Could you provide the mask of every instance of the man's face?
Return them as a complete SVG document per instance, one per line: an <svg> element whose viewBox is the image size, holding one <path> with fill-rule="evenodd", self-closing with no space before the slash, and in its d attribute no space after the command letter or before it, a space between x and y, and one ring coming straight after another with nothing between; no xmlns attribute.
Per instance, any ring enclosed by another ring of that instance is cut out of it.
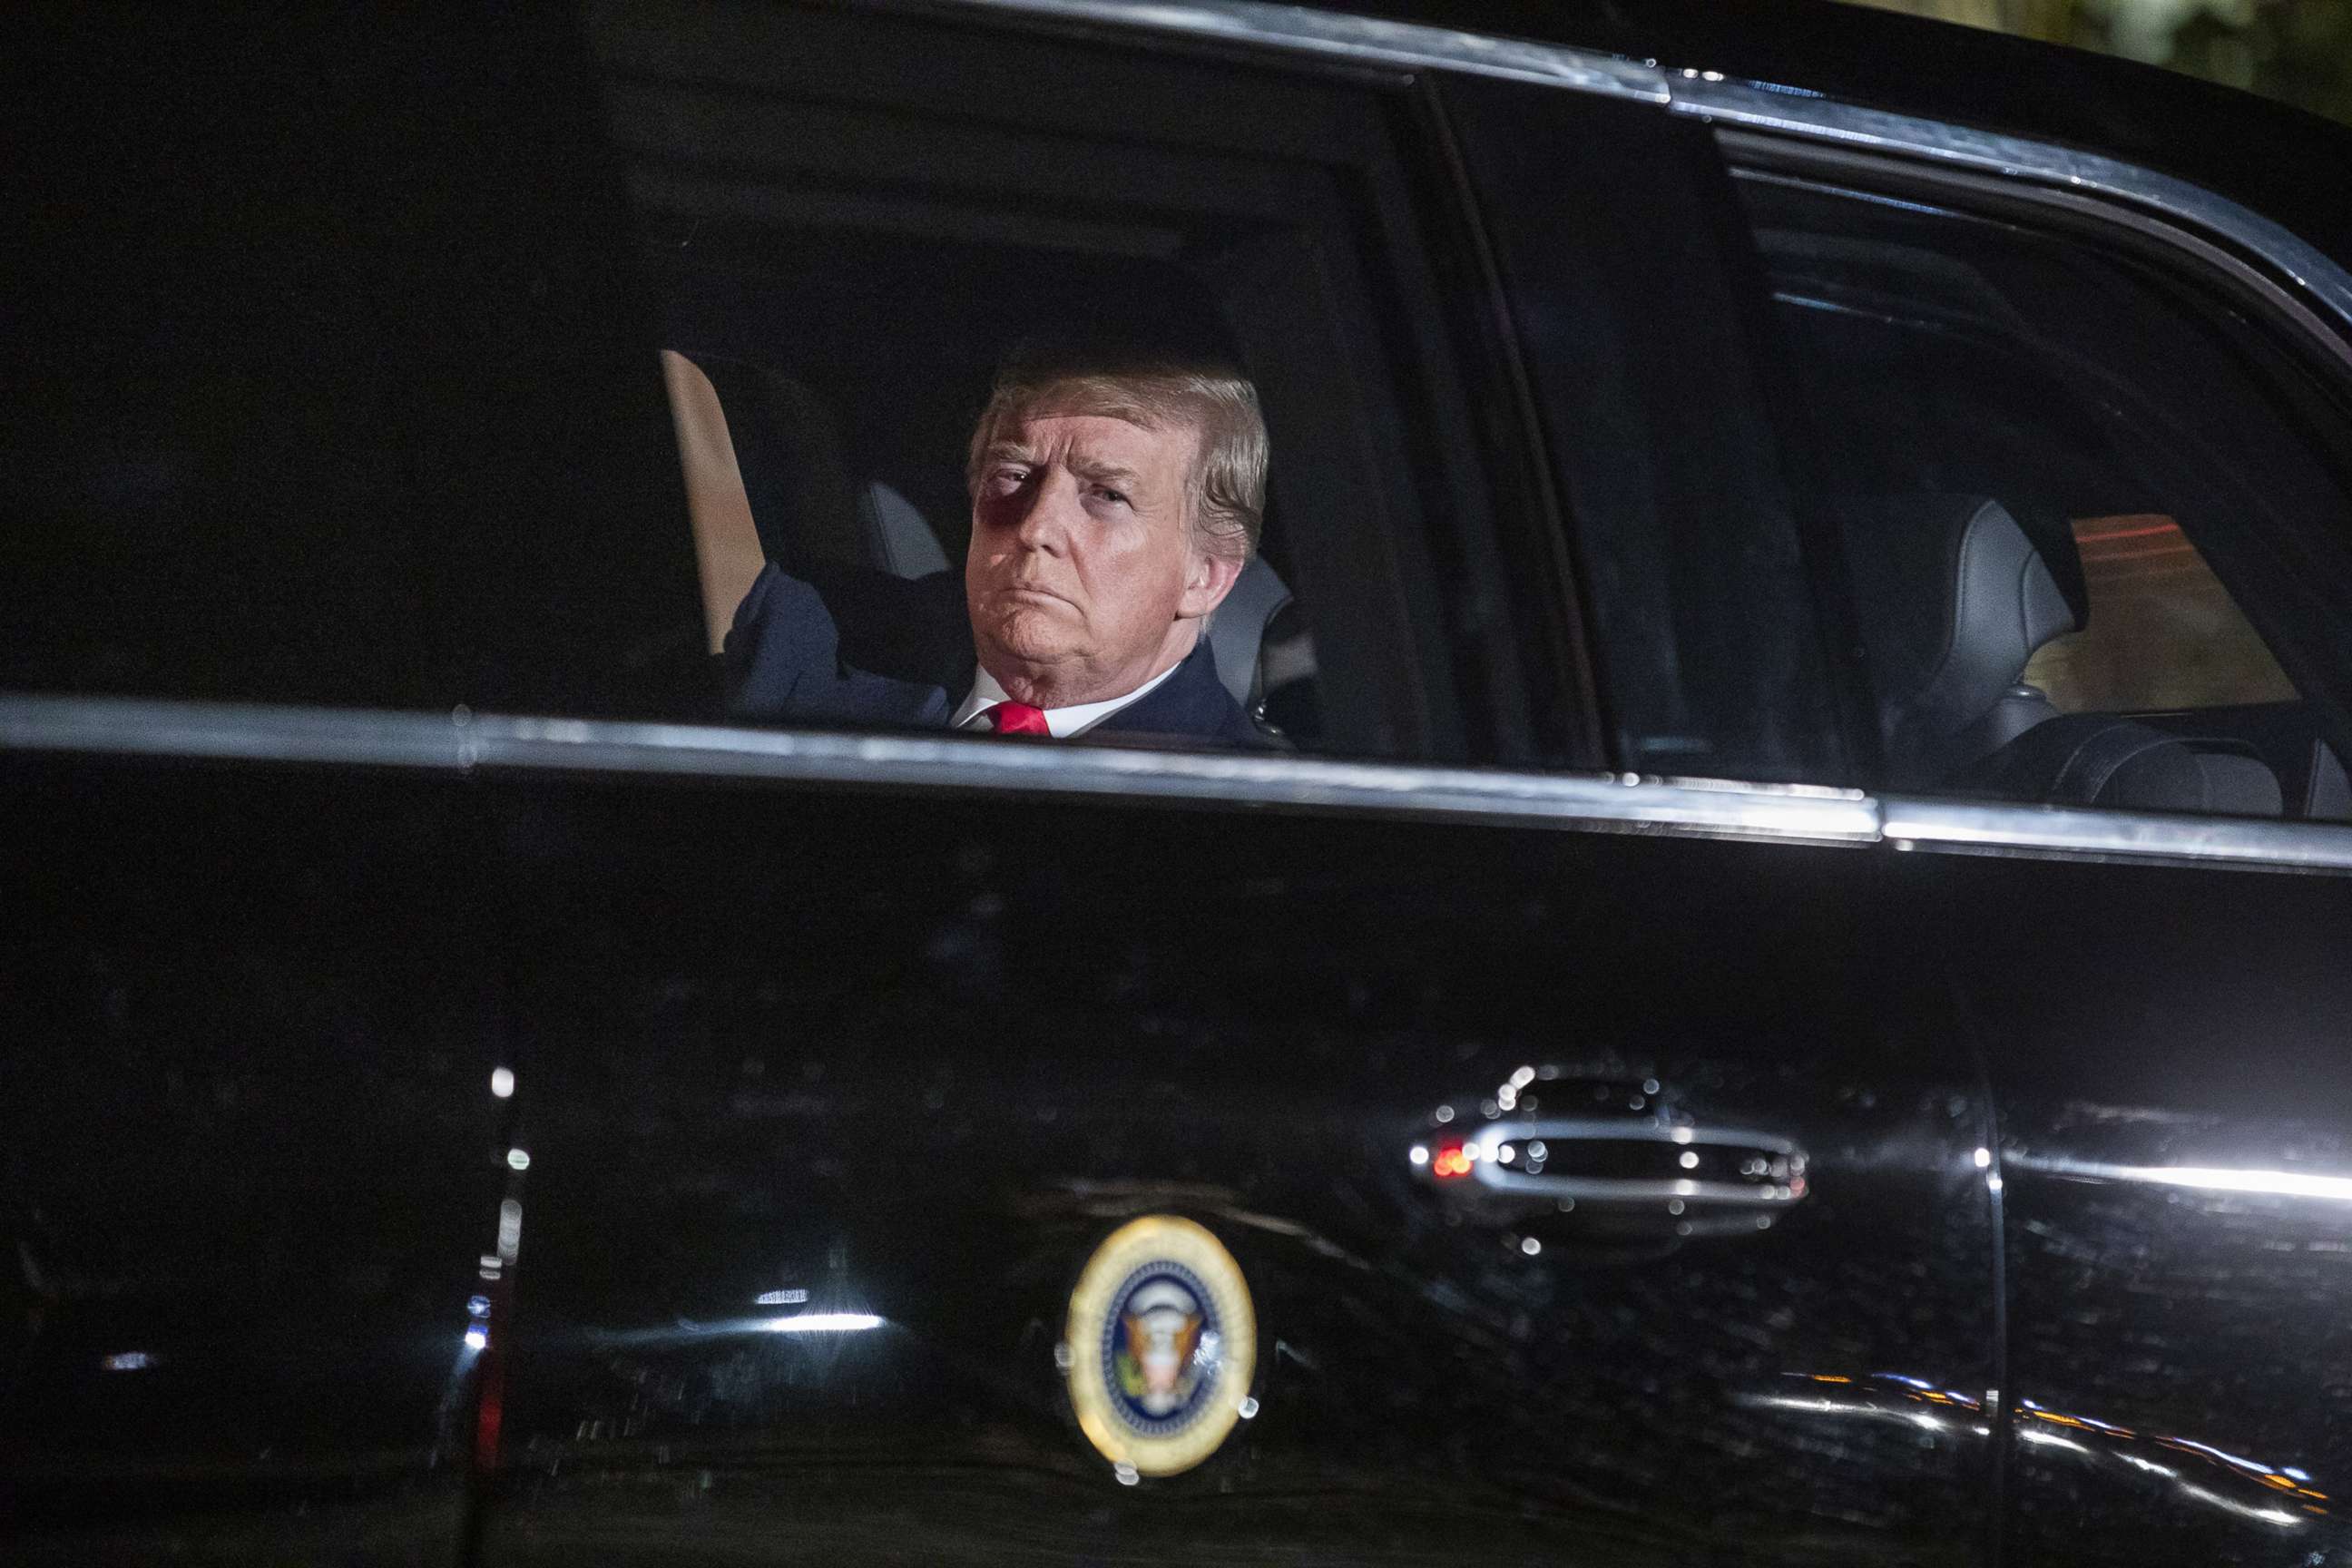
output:
<svg viewBox="0 0 2352 1568"><path fill-rule="evenodd" d="M965 577L968 606L979 660L1014 699L1047 708L1108 700L1131 690L1191 651L1200 618L1217 605L1238 574L1238 564L1200 550L1192 529L1187 483L1199 437L1188 426L1149 429L1111 416L1048 415L1001 429L981 467Z"/></svg>

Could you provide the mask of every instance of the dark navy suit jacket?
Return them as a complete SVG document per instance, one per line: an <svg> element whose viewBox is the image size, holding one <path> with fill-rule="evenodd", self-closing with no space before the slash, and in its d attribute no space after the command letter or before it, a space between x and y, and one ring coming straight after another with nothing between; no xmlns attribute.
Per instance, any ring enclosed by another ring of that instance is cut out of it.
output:
<svg viewBox="0 0 2352 1568"><path fill-rule="evenodd" d="M724 648L730 710L735 717L944 729L977 669L961 575L951 571L910 580L857 569L825 566L810 569L805 581L768 564L739 606ZM1183 737L1240 747L1272 746L1223 688L1209 642L1203 637L1164 682L1089 730L1088 735Z"/></svg>

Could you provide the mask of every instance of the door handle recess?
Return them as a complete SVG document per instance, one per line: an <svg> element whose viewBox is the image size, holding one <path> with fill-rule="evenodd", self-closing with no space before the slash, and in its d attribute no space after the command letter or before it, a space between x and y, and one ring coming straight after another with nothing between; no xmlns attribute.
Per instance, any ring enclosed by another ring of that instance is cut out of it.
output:
<svg viewBox="0 0 2352 1568"><path fill-rule="evenodd" d="M1439 1185L1460 1185L1502 1196L1620 1206L1673 1205L1673 1213L1708 1209L1771 1210L1801 1202L1808 1189L1805 1155L1790 1139L1763 1132L1653 1119L1585 1118L1500 1122L1429 1146L1415 1145L1415 1160Z"/></svg>

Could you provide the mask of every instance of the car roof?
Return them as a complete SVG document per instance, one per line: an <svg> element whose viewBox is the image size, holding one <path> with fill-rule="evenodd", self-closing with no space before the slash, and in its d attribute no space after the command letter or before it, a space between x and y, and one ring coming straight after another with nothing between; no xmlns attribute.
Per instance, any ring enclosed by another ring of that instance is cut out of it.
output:
<svg viewBox="0 0 2352 1568"><path fill-rule="evenodd" d="M2352 258L2352 129L2295 108L2161 68L1969 26L1826 0L1342 0L1317 8L1559 44L1681 68L1721 71L1727 78L1800 89L1892 111L2066 143L2195 182L2282 223L2341 259Z"/></svg>

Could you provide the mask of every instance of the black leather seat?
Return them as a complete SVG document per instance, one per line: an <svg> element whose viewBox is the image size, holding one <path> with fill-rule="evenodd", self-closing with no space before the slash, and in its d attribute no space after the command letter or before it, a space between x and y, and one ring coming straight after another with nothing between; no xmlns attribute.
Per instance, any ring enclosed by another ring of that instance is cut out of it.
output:
<svg viewBox="0 0 2352 1568"><path fill-rule="evenodd" d="M2061 714L2046 695L2022 681L2024 668L2038 648L2077 627L2076 616L2040 552L2002 503L1981 496L1918 494L1843 500L1833 508L1842 525L1891 787L1988 795L2015 801L2276 816L2283 804L2277 776L2241 742L2182 736L2116 713Z"/></svg>

